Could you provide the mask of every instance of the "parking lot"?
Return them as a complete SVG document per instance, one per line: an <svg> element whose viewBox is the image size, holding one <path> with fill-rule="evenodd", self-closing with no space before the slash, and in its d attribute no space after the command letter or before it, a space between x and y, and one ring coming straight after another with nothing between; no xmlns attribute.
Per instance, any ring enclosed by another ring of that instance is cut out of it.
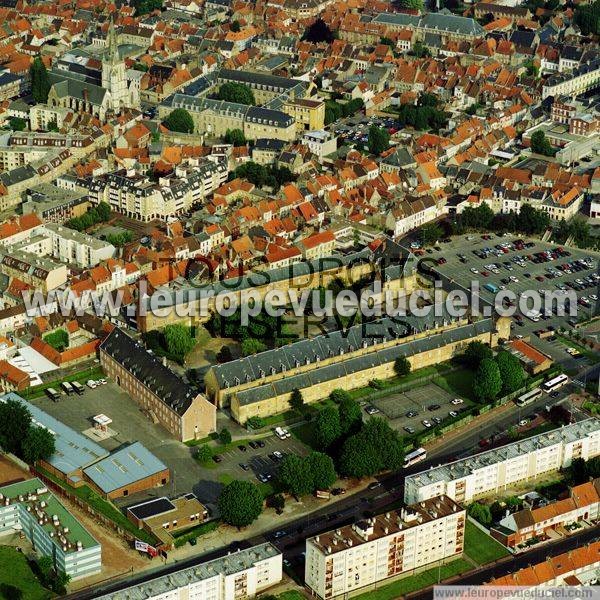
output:
<svg viewBox="0 0 600 600"><path fill-rule="evenodd" d="M587 318L598 313L598 303L600 276L597 272L599 254L594 251L565 248L538 240L530 240L517 236L497 236L491 233L486 240L480 235L459 236L423 252L422 256L431 258L442 263L435 266L436 270L466 287L474 280L478 280L481 298L493 302L498 291L507 289L516 293L518 299L526 291L540 292L543 299L545 291L562 294L567 291L577 294L577 316L549 314L543 314L536 320L532 320L520 311L514 316L513 335L528 335L537 330L550 327L570 329L580 318Z"/></svg>
<svg viewBox="0 0 600 600"><path fill-rule="evenodd" d="M384 397L376 399L363 407L366 419L370 415L383 415L388 419L391 426L403 435L417 433L442 423L447 419L456 416L459 412L469 406L468 401L463 400L462 403L451 403L456 397L434 383L430 383L401 393L393 393ZM425 423L429 423L428 427Z"/></svg>
<svg viewBox="0 0 600 600"><path fill-rule="evenodd" d="M344 142L349 143L360 143L367 144L369 137L369 129L371 125L375 125L381 128L385 128L392 135L397 133L401 128L400 122L392 116L386 117L379 117L375 116L367 117L361 114L360 114L338 121L335 126L334 133L338 136L340 144Z"/></svg>
<svg viewBox="0 0 600 600"><path fill-rule="evenodd" d="M173 496L193 491L199 499L210 506L215 503L223 484L235 479L244 479L259 483L258 476L264 474L269 480L275 476L278 461L269 457L273 452L305 454L307 450L300 441L292 437L282 440L273 435L263 438L264 448L253 449L245 443L247 449L244 453L235 445L221 455L222 461L218 464L211 461L207 468L194 459L197 447L190 447L176 440L162 427L153 423L130 397L110 381L105 385L90 390L87 386L82 396L61 394L59 402L53 402L45 396L32 400L35 405L78 432L83 433L93 426L92 419L95 415L104 414L113 420L109 428L114 431L114 435L104 440L91 439L107 450L111 451L138 440L170 468L172 482L160 489L130 496L125 500L130 504L154 496L163 494ZM243 470L240 464L248 465L248 470Z"/></svg>

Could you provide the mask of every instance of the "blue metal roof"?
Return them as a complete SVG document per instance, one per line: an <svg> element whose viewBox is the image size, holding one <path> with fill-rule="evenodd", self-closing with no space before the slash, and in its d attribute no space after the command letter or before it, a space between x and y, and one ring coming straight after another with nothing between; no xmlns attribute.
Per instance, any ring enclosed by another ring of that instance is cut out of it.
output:
<svg viewBox="0 0 600 600"><path fill-rule="evenodd" d="M85 436L75 431L16 394L11 392L0 397L0 401L4 402L9 399L16 399L26 406L32 416L34 423L49 430L55 436L55 453L46 461L65 475L85 467L109 455L109 452Z"/></svg>
<svg viewBox="0 0 600 600"><path fill-rule="evenodd" d="M114 453L84 470L85 475L99 487L103 492L108 493L131 484L165 470L167 467L146 448L140 442L136 442Z"/></svg>

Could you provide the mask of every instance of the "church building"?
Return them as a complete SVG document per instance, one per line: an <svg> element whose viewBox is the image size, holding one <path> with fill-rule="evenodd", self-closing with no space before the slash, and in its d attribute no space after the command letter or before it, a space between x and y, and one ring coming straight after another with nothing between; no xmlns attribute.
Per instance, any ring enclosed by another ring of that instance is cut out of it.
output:
<svg viewBox="0 0 600 600"><path fill-rule="evenodd" d="M48 106L66 108L94 115L104 122L110 114L118 114L128 108L139 108L139 89L127 80L127 71L124 60L120 55L116 31L111 19L108 30L105 48L99 56L86 49L74 49L62 56L48 73L52 84L48 98Z"/></svg>

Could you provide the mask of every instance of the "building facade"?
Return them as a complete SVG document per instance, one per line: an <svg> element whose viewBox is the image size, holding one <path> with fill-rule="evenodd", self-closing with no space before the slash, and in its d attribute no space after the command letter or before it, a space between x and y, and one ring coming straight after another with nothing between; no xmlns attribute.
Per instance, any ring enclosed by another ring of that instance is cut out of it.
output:
<svg viewBox="0 0 600 600"><path fill-rule="evenodd" d="M98 600L125 600L133 598L142 598L149 600L235 600L242 598L253 598L259 593L280 582L282 578L282 554L271 543L264 543L220 558L149 580L148 582L126 588L120 591L101 596Z"/></svg>
<svg viewBox="0 0 600 600"><path fill-rule="evenodd" d="M101 569L101 546L75 518L42 483L39 479L35 478L0 488L0 536L20 531L28 538L38 556L50 556L57 571L68 575L74 580L99 573Z"/></svg>
<svg viewBox="0 0 600 600"><path fill-rule="evenodd" d="M463 553L466 516L465 510L447 496L439 496L418 504L363 520L351 525L310 538L306 540L305 583L317 597L327 600L357 593L361 589L388 579L410 573L436 562L454 558Z"/></svg>
<svg viewBox="0 0 600 600"><path fill-rule="evenodd" d="M574 458L588 459L600 454L600 419L590 418L495 449L405 477L405 491L404 498L407 503L420 502L445 493L457 502L466 503L478 498L501 493L515 484L534 480L542 474L552 472L569 466Z"/></svg>
<svg viewBox="0 0 600 600"><path fill-rule="evenodd" d="M158 359L148 353L146 349L119 328L115 328L105 339L100 346L100 362L107 375L129 394L135 401L177 439L184 442L188 440L203 438L216 429L216 407L206 397L184 382Z"/></svg>

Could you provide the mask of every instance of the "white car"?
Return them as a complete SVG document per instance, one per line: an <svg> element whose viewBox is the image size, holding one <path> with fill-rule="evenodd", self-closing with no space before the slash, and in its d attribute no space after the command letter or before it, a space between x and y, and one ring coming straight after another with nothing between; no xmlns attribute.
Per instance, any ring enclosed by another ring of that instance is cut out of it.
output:
<svg viewBox="0 0 600 600"><path fill-rule="evenodd" d="M431 428L432 426L431 422L427 420L423 420L422 422L423 426L427 428Z"/></svg>
<svg viewBox="0 0 600 600"><path fill-rule="evenodd" d="M519 426L524 426L528 424L528 420L527 419L523 419L519 421Z"/></svg>
<svg viewBox="0 0 600 600"><path fill-rule="evenodd" d="M98 384L104 385L107 384L107 380L104 378L102 378L98 380L95 382Z"/></svg>
<svg viewBox="0 0 600 600"><path fill-rule="evenodd" d="M464 400L460 398L456 398L451 401L451 404L456 405L463 404Z"/></svg>
<svg viewBox="0 0 600 600"><path fill-rule="evenodd" d="M480 271L474 267L473 266L470 270L473 274L476 274Z"/></svg>
<svg viewBox="0 0 600 600"><path fill-rule="evenodd" d="M512 275L509 278L512 282L517 283L519 282L519 279L516 277Z"/></svg>
<svg viewBox="0 0 600 600"><path fill-rule="evenodd" d="M287 438L290 437L290 436L289 432L285 429L280 427L276 427L275 430L276 435L282 440Z"/></svg>
<svg viewBox="0 0 600 600"><path fill-rule="evenodd" d="M450 411L449 414L449 416L453 418L458 416L458 413L455 411Z"/></svg>
<svg viewBox="0 0 600 600"><path fill-rule="evenodd" d="M98 386L97 385L95 381L90 379L90 381L89 379L86 384L90 389L94 389Z"/></svg>

